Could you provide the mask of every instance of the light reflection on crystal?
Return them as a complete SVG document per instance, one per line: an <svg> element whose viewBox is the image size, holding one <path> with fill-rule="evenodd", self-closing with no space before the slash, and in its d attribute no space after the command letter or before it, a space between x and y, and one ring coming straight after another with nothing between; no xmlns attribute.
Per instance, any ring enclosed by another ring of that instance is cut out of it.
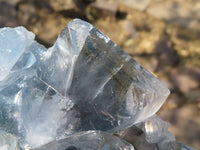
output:
<svg viewBox="0 0 200 150"><path fill-rule="evenodd" d="M118 133L120 135L119 136L133 144L136 149L139 150L182 150L180 145L177 143L176 143L174 135L173 135L168 131L169 123L168 123L164 121L160 118L157 116L155 115L147 119L143 122L137 124L133 126L132 127Z"/></svg>
<svg viewBox="0 0 200 150"><path fill-rule="evenodd" d="M33 33L28 31L23 27L16 27L15 29L9 28L2 28L0 31L0 46L1 44L0 51L0 82L7 77L9 73L12 68L29 45L33 42L34 38L35 37Z"/></svg>
<svg viewBox="0 0 200 150"><path fill-rule="evenodd" d="M134 147L130 144L119 138L110 134L98 131L86 131L88 132L83 132L77 133L71 136L67 137L66 138L50 142L50 143L39 148L33 149L36 150L134 150Z"/></svg>
<svg viewBox="0 0 200 150"><path fill-rule="evenodd" d="M142 146L143 148L156 147L166 147L166 144L176 139L167 131L168 125L157 117L149 118L157 112L169 94L168 88L127 54L107 37L90 24L79 19L75 19L68 24L59 36L55 44L47 50L46 48L34 41L34 34L21 27L13 28L0 28L0 130L4 130L5 135L9 134L17 137L21 149L25 149L26 147L35 148L39 147L52 141L59 143L56 139L61 139L70 135L70 138L63 139L65 143L72 142L80 146L86 144L77 142L77 138L81 138L86 142L89 138L95 145L86 145L85 149L94 149L99 146L103 149L115 149L123 147L128 150L134 148L118 138L106 133L102 133L99 131L87 131L90 130L97 130L106 131L112 133L122 130L135 124L134 130L142 133L140 137L133 136L137 143L135 147ZM145 123L136 124L146 119ZM48 144L46 147L53 148ZM4 148L0 144L0 149Z"/></svg>
<svg viewBox="0 0 200 150"><path fill-rule="evenodd" d="M160 107L169 94L169 90L165 86L146 70L142 67L107 37L102 33L87 23L78 19L75 19L63 30L53 47L49 49L40 64L38 70L38 74L41 79L54 88L54 89L70 99L75 103L73 110L77 112L78 118L80 118L80 122L75 124L75 132L89 130L100 130L112 132L118 131L153 115ZM77 32L84 33L84 37L80 38ZM75 47L76 43L79 43L79 48ZM79 25L79 28L74 28L74 25Z"/></svg>

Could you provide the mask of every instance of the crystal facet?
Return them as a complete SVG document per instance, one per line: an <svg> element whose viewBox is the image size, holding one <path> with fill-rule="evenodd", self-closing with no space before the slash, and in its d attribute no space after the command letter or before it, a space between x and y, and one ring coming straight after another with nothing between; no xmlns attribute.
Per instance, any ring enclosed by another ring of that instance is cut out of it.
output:
<svg viewBox="0 0 200 150"><path fill-rule="evenodd" d="M21 27L16 27L15 29L9 28L4 28L0 29L0 70L0 82L7 77L9 73L20 57L27 49L33 41L35 36L34 35L33 33L26 30L25 28Z"/></svg>
<svg viewBox="0 0 200 150"><path fill-rule="evenodd" d="M168 131L169 123L168 123L164 121L156 115L155 115L151 117L142 122L135 125L129 128L119 132L118 135L122 138L128 141L132 144L134 145L134 147L138 150L195 150L181 143L175 141L175 137Z"/></svg>
<svg viewBox="0 0 200 150"><path fill-rule="evenodd" d="M87 131L85 132L80 132L66 138L54 141L40 148L34 149L35 150L134 150L134 147L130 144L119 138L110 134L98 131Z"/></svg>
<svg viewBox="0 0 200 150"><path fill-rule="evenodd" d="M55 138L58 132L61 132L61 126L64 126L66 119L64 118L68 109L70 109L71 105L72 105L68 99L64 97L42 82L42 81L35 77L30 78L26 77L18 79L15 83L10 85L4 89L0 93L0 128L8 132L13 134L18 135L20 143L23 147L27 144L32 147L36 147L46 143ZM12 91L12 93L8 92Z"/></svg>
<svg viewBox="0 0 200 150"><path fill-rule="evenodd" d="M63 30L53 47L48 50L44 58L39 65L38 74L40 78L59 92L70 99L74 102L74 110L78 114L72 118L76 121L77 117L79 121L74 126L75 132L87 130L101 130L113 132L124 128L141 121L153 115L161 106L169 94L169 90L157 79L122 50L107 37L88 23L78 19L75 19Z"/></svg>
<svg viewBox="0 0 200 150"><path fill-rule="evenodd" d="M92 130L98 130L110 132L112 133L123 129L129 127L150 117L160 108L169 94L169 90L155 77L140 65L102 33L88 23L79 19L75 19L69 23L59 36L56 42L51 48L47 49L34 41L34 34L22 27L12 28L4 28L0 29L0 122L0 130L4 130L7 134L11 134L17 137L20 146L23 150L27 147L36 148L58 138L67 136L74 134L79 137L84 137L85 133L76 135L77 132ZM97 133L97 137L102 137L106 138L112 135L96 132L87 132L87 136L93 136ZM155 136L147 132L148 141L155 140Z"/></svg>

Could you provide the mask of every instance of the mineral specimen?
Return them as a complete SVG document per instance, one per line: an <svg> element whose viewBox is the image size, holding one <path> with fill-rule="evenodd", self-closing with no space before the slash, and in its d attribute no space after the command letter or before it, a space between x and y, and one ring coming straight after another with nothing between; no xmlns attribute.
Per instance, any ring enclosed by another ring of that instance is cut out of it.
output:
<svg viewBox="0 0 200 150"><path fill-rule="evenodd" d="M15 147L14 150L18 150L17 143L19 143L20 149L32 148L51 149L59 150L65 147L69 150L78 147L85 149L133 149L133 147L118 138L106 133L88 130L95 130L106 131L112 133L119 131L145 120L155 114L164 102L169 94L169 90L156 78L150 73L142 67L127 54L102 33L88 23L79 19L75 19L69 23L61 33L55 43L51 48L47 49L34 40L34 34L21 27L0 29L0 130L4 136L0 136L0 141L5 141L6 136L12 138L8 141L0 145L0 149L12 150L8 146ZM163 141L160 137L168 140L165 136L169 132L163 132L162 128L165 128L165 124L155 122L159 128L151 128L159 138L150 132L145 132L147 141L159 143ZM88 140L92 140L92 145L88 144ZM48 143L48 146L40 147ZM69 144L73 144L70 148Z"/></svg>
<svg viewBox="0 0 200 150"><path fill-rule="evenodd" d="M73 132L89 130L100 130L113 132L120 130L133 124L141 121L153 115L161 106L169 94L169 90L155 77L142 67L121 49L108 38L90 24L78 19L75 19L63 30L53 47L49 49L40 63L38 70L38 74L39 78L64 96L69 98L74 104L72 111L76 113L72 116L76 123L70 123L73 127Z"/></svg>
<svg viewBox="0 0 200 150"><path fill-rule="evenodd" d="M34 149L35 150L134 150L133 146L132 145L117 137L104 132L96 131L87 131L83 132L77 133L64 139L57 140L50 143L46 145L41 147L42 148Z"/></svg>

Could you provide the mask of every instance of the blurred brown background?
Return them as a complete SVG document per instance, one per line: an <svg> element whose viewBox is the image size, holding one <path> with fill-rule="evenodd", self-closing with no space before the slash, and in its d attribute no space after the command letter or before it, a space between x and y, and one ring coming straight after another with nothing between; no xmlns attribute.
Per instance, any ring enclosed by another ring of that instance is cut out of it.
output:
<svg viewBox="0 0 200 150"><path fill-rule="evenodd" d="M99 29L146 68L154 74L170 88L171 94L166 102L158 113L163 119L171 123L170 131L176 136L177 140L195 148L200 149L200 0L0 0L0 27L7 26L13 27L22 25L36 34L36 40L49 48L55 41L58 35L68 22L74 18L80 18L91 23Z"/></svg>

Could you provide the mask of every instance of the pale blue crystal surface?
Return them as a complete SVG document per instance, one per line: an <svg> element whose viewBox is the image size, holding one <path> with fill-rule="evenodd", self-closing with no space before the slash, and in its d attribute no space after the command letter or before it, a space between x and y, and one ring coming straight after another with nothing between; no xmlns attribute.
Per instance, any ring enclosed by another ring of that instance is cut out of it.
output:
<svg viewBox="0 0 200 150"><path fill-rule="evenodd" d="M19 144L22 149L29 148L37 148L60 137L64 137L81 131L96 130L106 131L112 133L124 129L144 120L157 112L169 94L168 88L164 85L155 77L140 65L102 33L88 23L79 19L75 19L69 23L61 33L55 43L51 48L47 49L34 40L34 34L22 27L10 28L1 28L0 33L0 129L17 137Z"/></svg>
<svg viewBox="0 0 200 150"><path fill-rule="evenodd" d="M134 147L130 144L123 140L118 137L114 136L104 132L96 131L91 131L80 132L66 138L58 140L53 141L50 143L34 150L134 150Z"/></svg>

